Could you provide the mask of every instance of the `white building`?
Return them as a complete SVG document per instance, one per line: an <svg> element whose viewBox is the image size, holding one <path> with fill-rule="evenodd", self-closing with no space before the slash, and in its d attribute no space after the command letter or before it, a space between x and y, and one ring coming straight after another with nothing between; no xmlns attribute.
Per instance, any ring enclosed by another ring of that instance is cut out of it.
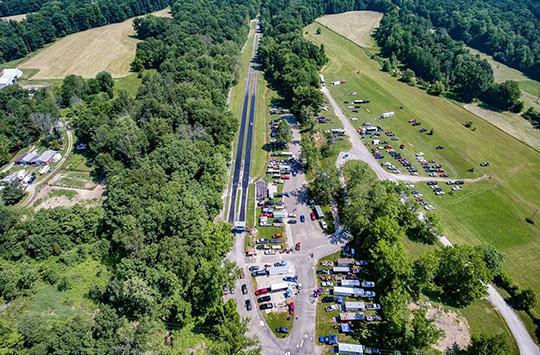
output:
<svg viewBox="0 0 540 355"><path fill-rule="evenodd" d="M0 89L13 84L17 81L17 79L21 77L23 73L21 70L17 69L3 69L0 73Z"/></svg>

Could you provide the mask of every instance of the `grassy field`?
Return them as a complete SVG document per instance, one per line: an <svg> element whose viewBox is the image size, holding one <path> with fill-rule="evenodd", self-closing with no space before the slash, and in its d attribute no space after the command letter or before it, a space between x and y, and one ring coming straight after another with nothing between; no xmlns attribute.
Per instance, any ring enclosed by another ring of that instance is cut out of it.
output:
<svg viewBox="0 0 540 355"><path fill-rule="evenodd" d="M324 44L330 62L323 71L327 82L346 79L346 84L330 87L331 93L338 102L352 98L343 95L354 90L359 93L353 98L373 100L355 115L359 120L353 123L357 127L366 121L379 124L395 133L406 146L402 154L413 161L415 151L426 152L426 158L437 160L453 178L475 178L484 175L492 177L481 182L466 184L462 192L468 193L466 198L454 198L448 195L435 200L429 194L429 199L437 208L436 212L445 220L446 234L453 242L477 244L490 242L509 257L506 268L521 287L532 287L540 294L540 267L536 260L540 252L540 216L536 216L536 225L527 224L524 219L532 214L540 201L540 175L537 170L540 166L540 154L526 145L481 119L445 99L428 95L422 90L399 82L394 78L381 71L378 63L370 59L361 48L343 37L325 28L320 36L314 34L319 25L315 23L305 28L306 36L317 45ZM435 134L431 136L421 134L406 121L415 117L426 129L434 128ZM396 111L396 117L379 121L374 118L387 111ZM463 124L473 120L476 130L467 129ZM491 165L482 169L477 165L483 161L489 161ZM352 116L345 104L341 104L346 115ZM433 148L442 144L446 149L438 151ZM475 172L467 171L476 164Z"/></svg>
<svg viewBox="0 0 540 355"><path fill-rule="evenodd" d="M327 15L315 20L319 23L330 28L363 47L372 47L372 41L371 34L374 29L378 27L383 16L382 13L370 11L352 11L333 15Z"/></svg>
<svg viewBox="0 0 540 355"><path fill-rule="evenodd" d="M137 41L133 36L134 32L132 25L132 18L123 22L92 29L67 36L57 41L19 65L21 69L39 69L38 73L34 75L31 79L61 79L70 74L80 75L86 78L93 77L101 71L108 71L115 78L128 76L130 69L130 64L134 58ZM169 17L169 9L165 9L152 14L156 16Z"/></svg>
<svg viewBox="0 0 540 355"><path fill-rule="evenodd" d="M17 15L3 17L0 17L0 20L5 21L14 21L18 22L23 20L24 19L25 19L28 14L21 14Z"/></svg>
<svg viewBox="0 0 540 355"><path fill-rule="evenodd" d="M280 338L284 338L288 337L290 333L288 334L276 333L276 327L284 327L288 328L291 333L293 325L294 317L290 315L288 311L281 311L279 312L273 311L267 314L264 310L262 313L265 319L268 326L276 336Z"/></svg>

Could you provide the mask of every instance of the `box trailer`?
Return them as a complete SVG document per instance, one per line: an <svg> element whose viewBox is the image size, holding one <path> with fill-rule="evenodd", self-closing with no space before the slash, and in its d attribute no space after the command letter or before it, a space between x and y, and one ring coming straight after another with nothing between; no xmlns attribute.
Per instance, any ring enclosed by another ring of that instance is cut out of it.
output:
<svg viewBox="0 0 540 355"><path fill-rule="evenodd" d="M323 86L325 84L325 80L323 75L321 73L319 76L320 80L320 82Z"/></svg>
<svg viewBox="0 0 540 355"><path fill-rule="evenodd" d="M285 266L276 266L268 268L268 273L270 276L277 275L287 274L291 272L290 271L287 265L283 265ZM280 249L281 249L281 246L276 246Z"/></svg>
<svg viewBox="0 0 540 355"><path fill-rule="evenodd" d="M344 279L346 280L341 280L341 287L347 287L349 288L360 287L360 281L358 280L350 280Z"/></svg>
<svg viewBox="0 0 540 355"><path fill-rule="evenodd" d="M394 117L395 115L395 113L393 112L386 112L388 113L383 113L381 117L383 118Z"/></svg>
<svg viewBox="0 0 540 355"><path fill-rule="evenodd" d="M345 309L347 312L350 311L361 311L365 310L365 303L363 302L345 302Z"/></svg>
<svg viewBox="0 0 540 355"><path fill-rule="evenodd" d="M349 267L345 267L335 266L337 267L333 267L333 273L348 273L350 272L350 268Z"/></svg>
<svg viewBox="0 0 540 355"><path fill-rule="evenodd" d="M359 297L363 294L364 290L363 289L355 288L343 287L335 286L333 289L333 295L337 296L352 297Z"/></svg>
<svg viewBox="0 0 540 355"><path fill-rule="evenodd" d="M342 84L341 83L341 81L335 81L331 82L332 87L333 86Z"/></svg>
<svg viewBox="0 0 540 355"><path fill-rule="evenodd" d="M286 218L287 216L288 215L286 211L274 211L273 213L273 217L276 218Z"/></svg>
<svg viewBox="0 0 540 355"><path fill-rule="evenodd" d="M289 284L285 282L280 282L282 283L277 283L270 286L270 291L272 292L276 292L285 290L289 288Z"/></svg>
<svg viewBox="0 0 540 355"><path fill-rule="evenodd" d="M357 321L361 321L365 320L364 314L362 313L351 313L347 312L349 313L340 313L339 318L340 316L340 322L344 323L347 322Z"/></svg>
<svg viewBox="0 0 540 355"><path fill-rule="evenodd" d="M320 206L318 205L315 206L315 211L316 217L320 219L320 218L324 218L324 214Z"/></svg>
<svg viewBox="0 0 540 355"><path fill-rule="evenodd" d="M364 350L363 345L359 344L343 343L338 343L338 354L355 355L360 355L364 353Z"/></svg>
<svg viewBox="0 0 540 355"><path fill-rule="evenodd" d="M279 154L282 156L292 157L293 155L293 153L292 152L284 151Z"/></svg>
<svg viewBox="0 0 540 355"><path fill-rule="evenodd" d="M350 266L354 265L355 261L354 259L350 258L339 258L341 259L337 259L337 266Z"/></svg>

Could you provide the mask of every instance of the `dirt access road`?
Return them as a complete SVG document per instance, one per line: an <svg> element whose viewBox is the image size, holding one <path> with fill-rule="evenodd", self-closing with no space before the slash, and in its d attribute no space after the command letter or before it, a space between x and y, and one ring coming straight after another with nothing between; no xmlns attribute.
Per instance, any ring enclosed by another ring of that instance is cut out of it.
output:
<svg viewBox="0 0 540 355"><path fill-rule="evenodd" d="M344 115L326 87L322 87L322 91L326 96L330 102L336 114L340 119L344 125L345 130L351 141L353 148L349 151L350 157L347 159L343 159L344 153L342 152L338 158L337 165L343 165L347 160L355 159L363 161L369 165L377 175L380 180L399 180L420 181L445 181L449 179L412 176L403 176L391 174L384 170L379 163L369 152L359 137L352 125ZM521 354L540 355L540 350L527 331L523 323L497 290L492 285L488 285L488 295L487 299L491 302L507 323L518 345ZM446 246L452 246L452 243L444 236L439 236L440 241ZM485 176L478 179L464 179L464 181L473 182L487 178Z"/></svg>

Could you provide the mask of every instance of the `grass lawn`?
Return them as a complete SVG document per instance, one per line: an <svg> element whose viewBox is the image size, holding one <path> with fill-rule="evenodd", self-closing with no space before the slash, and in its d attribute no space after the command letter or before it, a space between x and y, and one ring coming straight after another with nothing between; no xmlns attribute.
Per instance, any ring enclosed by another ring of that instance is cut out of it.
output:
<svg viewBox="0 0 540 355"><path fill-rule="evenodd" d="M359 117L357 122L350 122L357 127L366 121L380 123L387 130L392 130L406 146L402 154L412 161L415 152L421 151L426 153L426 158L437 160L453 178L472 178L488 175L491 179L464 185L466 192L471 192L464 198L445 196L436 199L430 195L428 201L437 207L436 212L445 220L446 234L452 242L478 244L488 241L509 257L505 267L521 287L532 287L540 294L540 267L536 260L540 252L540 215L535 226L525 223L525 218L533 213L540 200L540 176L537 169L540 165L540 153L534 150L474 115L443 98L427 95L424 91L400 82L386 73L380 71L379 64L367 56L362 48L324 27L320 36L314 34L319 25L315 23L305 27L306 37L318 45L323 43L330 61L323 71L326 81L346 80L346 84L335 86L329 88L336 101L341 102L355 98L372 100L358 113L351 114L345 104L341 104L346 115ZM435 134L431 136L421 134L406 121L414 117L427 129L434 128ZM375 117L387 111L396 111L396 117L375 122ZM476 131L467 128L462 125L469 120L473 121ZM477 165L483 161L489 161L491 165L482 169ZM359 94L350 98L344 94L355 90ZM438 151L433 148L442 144L446 149ZM474 173L467 170L476 163Z"/></svg>
<svg viewBox="0 0 540 355"><path fill-rule="evenodd" d="M56 190L52 190L47 196L49 198L59 197L63 196L69 198L67 199L71 199L79 194L76 191L63 189L54 189Z"/></svg>
<svg viewBox="0 0 540 355"><path fill-rule="evenodd" d="M290 333L288 334L276 333L276 327L284 327L289 328L289 332L292 331L294 316L291 316L288 311L281 311L281 308L279 312L273 311L267 314L266 311L262 311L263 316L267 324L272 331L276 336L280 338L284 338L288 337Z"/></svg>
<svg viewBox="0 0 540 355"><path fill-rule="evenodd" d="M115 80L114 86L114 90L117 94L121 90L125 90L133 97L135 97L138 89L142 82L142 78L138 78L138 73L133 73L121 79Z"/></svg>
<svg viewBox="0 0 540 355"><path fill-rule="evenodd" d="M251 183L248 187L248 197L247 204L246 219L246 223L250 228L254 228L255 226L255 185Z"/></svg>

